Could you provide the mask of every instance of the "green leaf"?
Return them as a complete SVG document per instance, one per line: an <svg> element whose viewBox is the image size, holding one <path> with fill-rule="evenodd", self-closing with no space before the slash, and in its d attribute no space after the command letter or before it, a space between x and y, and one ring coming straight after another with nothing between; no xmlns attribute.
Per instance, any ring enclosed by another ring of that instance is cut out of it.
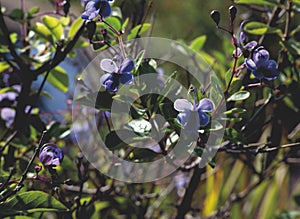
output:
<svg viewBox="0 0 300 219"><path fill-rule="evenodd" d="M134 120L131 120L128 124L127 122L127 126L133 130L134 132L140 135L148 134L151 130L152 126L151 123L146 120L142 119L138 119Z"/></svg>
<svg viewBox="0 0 300 219"><path fill-rule="evenodd" d="M62 39L63 39L63 27L59 19L56 18L51 16L45 15L42 19L42 20L47 28L48 28L53 35L56 40L58 41Z"/></svg>
<svg viewBox="0 0 300 219"><path fill-rule="evenodd" d="M25 18L24 13L21 9L19 9L17 8L10 12L8 16L13 20L19 22L24 22L24 16Z"/></svg>
<svg viewBox="0 0 300 219"><path fill-rule="evenodd" d="M300 55L300 42L298 42L294 39L292 38L287 41L280 42L283 43L284 46L291 54L296 55Z"/></svg>
<svg viewBox="0 0 300 219"><path fill-rule="evenodd" d="M68 89L68 76L65 70L59 66L58 66L51 70L51 71L47 79L47 81L59 90L65 93Z"/></svg>
<svg viewBox="0 0 300 219"><path fill-rule="evenodd" d="M8 69L10 66L8 63L4 62L0 62L0 73Z"/></svg>
<svg viewBox="0 0 300 219"><path fill-rule="evenodd" d="M255 35L273 34L276 33L280 36L283 36L281 29L268 26L269 25L259 22L254 21L256 22L252 22L246 23L245 27L244 25L244 30L248 33Z"/></svg>
<svg viewBox="0 0 300 219"><path fill-rule="evenodd" d="M70 22L70 17L61 17L60 21L63 26L68 26Z"/></svg>
<svg viewBox="0 0 300 219"><path fill-rule="evenodd" d="M39 22L36 22L35 25L31 26L31 28L30 29L35 32L38 36L52 43L53 43L53 40L51 31L43 24Z"/></svg>
<svg viewBox="0 0 300 219"><path fill-rule="evenodd" d="M143 50L140 52L139 53L136 57L135 62L134 72L136 72L142 63L143 59L144 59L145 51L146 50Z"/></svg>
<svg viewBox="0 0 300 219"><path fill-rule="evenodd" d="M235 114L241 114L246 112L246 109L240 108L233 108L229 110L224 113L224 114L228 115Z"/></svg>
<svg viewBox="0 0 300 219"><path fill-rule="evenodd" d="M58 212L67 211L67 208L59 201L52 196L46 193L39 191L28 191L30 192L19 193L21 194L17 195L1 205L0 206L0 214L5 215L13 215L17 213L19 211L26 212L47 211L51 211Z"/></svg>
<svg viewBox="0 0 300 219"><path fill-rule="evenodd" d="M231 96L226 100L230 101L239 101L244 100L250 97L250 92L248 91L239 91L237 92Z"/></svg>
<svg viewBox="0 0 300 219"><path fill-rule="evenodd" d="M119 19L115 17L109 17L104 20L117 30L120 30L121 28L121 23Z"/></svg>
<svg viewBox="0 0 300 219"><path fill-rule="evenodd" d="M260 0L235 0L235 3L240 4L252 4L266 6L278 6L281 4L278 4L278 3L274 1Z"/></svg>
<svg viewBox="0 0 300 219"><path fill-rule="evenodd" d="M40 8L36 6L37 7L32 7L34 8L29 9L28 14L28 18L33 18L33 15L38 13L40 9Z"/></svg>
<svg viewBox="0 0 300 219"><path fill-rule="evenodd" d="M149 29L151 26L151 24L149 23L146 23L138 25L131 30L127 37L127 40L130 40L136 38L137 36L142 34L149 30Z"/></svg>
<svg viewBox="0 0 300 219"><path fill-rule="evenodd" d="M83 21L81 17L80 17L76 19L72 24L69 31L68 35L68 39L73 39L73 38L77 32L80 28L83 23Z"/></svg>
<svg viewBox="0 0 300 219"><path fill-rule="evenodd" d="M193 40L190 46L191 49L195 51L197 51L201 50L205 43L207 38L204 34L203 36L200 36Z"/></svg>

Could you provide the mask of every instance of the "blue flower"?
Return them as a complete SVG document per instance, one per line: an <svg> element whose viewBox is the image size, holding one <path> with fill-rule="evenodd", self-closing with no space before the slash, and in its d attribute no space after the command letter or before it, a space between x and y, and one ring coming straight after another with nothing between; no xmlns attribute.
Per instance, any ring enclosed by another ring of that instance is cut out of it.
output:
<svg viewBox="0 0 300 219"><path fill-rule="evenodd" d="M200 126L206 126L209 122L210 118L207 112L211 112L214 108L214 104L210 99L206 98L202 99L198 104L194 103L194 105L187 100L185 99L177 99L174 103L174 107L179 113L177 117L177 121L185 128L183 130L187 133L196 133Z"/></svg>
<svg viewBox="0 0 300 219"><path fill-rule="evenodd" d="M64 157L63 152L59 147L58 149L54 143L48 143L43 145L39 153L39 159L43 164L45 166L56 166L60 165Z"/></svg>
<svg viewBox="0 0 300 219"><path fill-rule="evenodd" d="M261 46L254 50L252 57L252 59L248 58L245 59L245 63L247 67L257 79L265 79L269 81L274 80L279 76L279 72L277 68L277 62L273 60L269 60L269 52L263 47Z"/></svg>
<svg viewBox="0 0 300 219"><path fill-rule="evenodd" d="M243 21L240 25L238 32L238 36L237 40L234 36L235 44L237 45L237 49L235 51L234 49L233 55L238 57L246 50L251 51L257 46L257 42L255 41L251 41L247 43L246 42L246 35L244 31L243 32L243 27L246 22L247 21Z"/></svg>
<svg viewBox="0 0 300 219"><path fill-rule="evenodd" d="M133 70L134 66L134 62L130 59L127 58L120 64L119 68L113 60L109 59L103 59L100 64L100 67L105 71L110 73L105 74L100 78L100 82L102 86L104 86L107 91L110 92L115 92L118 90L120 83L123 84L129 84L133 82L134 78L132 74L130 72Z"/></svg>
<svg viewBox="0 0 300 219"><path fill-rule="evenodd" d="M85 9L81 16L83 20L92 20L98 16L99 15L104 18L110 16L112 11L111 7L109 3L110 2L114 2L111 0L96 0L86 1L82 0L82 4L86 4Z"/></svg>

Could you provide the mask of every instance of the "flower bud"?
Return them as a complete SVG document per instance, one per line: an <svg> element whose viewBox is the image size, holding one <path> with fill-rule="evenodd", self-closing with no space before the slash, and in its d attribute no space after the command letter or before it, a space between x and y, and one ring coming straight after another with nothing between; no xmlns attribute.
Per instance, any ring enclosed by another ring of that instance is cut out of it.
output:
<svg viewBox="0 0 300 219"><path fill-rule="evenodd" d="M213 10L210 15L213 20L216 24L218 27L220 20L220 12L216 10Z"/></svg>
<svg viewBox="0 0 300 219"><path fill-rule="evenodd" d="M229 10L231 21L232 22L235 20L237 12L237 8L236 7L232 5L232 6L229 7Z"/></svg>
<svg viewBox="0 0 300 219"><path fill-rule="evenodd" d="M88 21L86 25L88 33L88 39L91 40L92 40L96 29L96 23L93 21Z"/></svg>

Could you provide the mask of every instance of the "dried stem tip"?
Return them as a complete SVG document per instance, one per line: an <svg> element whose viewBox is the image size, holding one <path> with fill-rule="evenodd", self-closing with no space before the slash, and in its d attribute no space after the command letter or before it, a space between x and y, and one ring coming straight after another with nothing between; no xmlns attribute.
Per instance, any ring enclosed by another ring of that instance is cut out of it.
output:
<svg viewBox="0 0 300 219"><path fill-rule="evenodd" d="M220 20L220 12L216 10L213 10L210 15L213 20L216 24L218 27Z"/></svg>
<svg viewBox="0 0 300 219"><path fill-rule="evenodd" d="M237 8L236 7L232 5L232 6L229 7L229 10L231 21L232 22L235 20L237 12Z"/></svg>

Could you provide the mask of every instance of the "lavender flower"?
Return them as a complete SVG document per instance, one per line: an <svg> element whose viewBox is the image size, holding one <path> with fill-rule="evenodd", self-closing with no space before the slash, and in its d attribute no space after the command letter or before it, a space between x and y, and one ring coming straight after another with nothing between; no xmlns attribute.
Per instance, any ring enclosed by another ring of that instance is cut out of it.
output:
<svg viewBox="0 0 300 219"><path fill-rule="evenodd" d="M10 91L0 94L0 102L4 100L13 101L15 101L18 96L21 89L21 86L19 85L13 85L12 88L16 91Z"/></svg>
<svg viewBox="0 0 300 219"><path fill-rule="evenodd" d="M233 38L236 40L235 44L237 45L237 49L235 51L234 49L233 55L239 57L241 54L242 56L243 51L247 51L245 50L251 51L257 46L257 42L255 41L251 41L247 43L245 43L246 41L246 35L244 31L243 32L243 27L246 22L247 21L243 21L240 25L238 32L238 38Z"/></svg>
<svg viewBox="0 0 300 219"><path fill-rule="evenodd" d="M1 109L1 116L2 120L3 120L7 123L5 124L7 128L11 127L11 126L13 123L16 113L15 109L7 107L5 107Z"/></svg>
<svg viewBox="0 0 300 219"><path fill-rule="evenodd" d="M194 99L194 104L190 103L188 100L184 99L177 99L174 103L174 107L179 113L177 117L177 121L182 125L184 129L183 130L187 133L196 133L200 126L206 126L209 122L210 119L206 112L211 112L214 108L214 104L210 99L206 98L203 98L197 105L195 100Z"/></svg>
<svg viewBox="0 0 300 219"><path fill-rule="evenodd" d="M127 58L120 64L119 68L113 60L109 59L103 59L100 64L101 69L109 73L105 74L100 78L100 82L102 86L104 86L107 91L110 92L115 92L118 90L120 83L123 84L128 84L132 83L134 79L132 74L130 72L133 70L134 66L134 62L130 59Z"/></svg>
<svg viewBox="0 0 300 219"><path fill-rule="evenodd" d="M277 68L277 62L273 60L269 60L269 52L263 47L261 46L254 50L252 57L252 59L248 58L245 59L245 63L247 67L257 79L265 79L269 81L275 80L279 75L279 72Z"/></svg>
<svg viewBox="0 0 300 219"><path fill-rule="evenodd" d="M56 166L60 165L64 157L63 152L60 148L57 148L56 144L52 143L48 143L43 145L39 153L39 159L43 164L45 166Z"/></svg>
<svg viewBox="0 0 300 219"><path fill-rule="evenodd" d="M109 3L114 1L110 0L95 0L87 1L81 0L82 4L86 4L85 9L81 16L83 20L92 20L98 16L99 15L104 18L110 16L112 11L111 7Z"/></svg>

